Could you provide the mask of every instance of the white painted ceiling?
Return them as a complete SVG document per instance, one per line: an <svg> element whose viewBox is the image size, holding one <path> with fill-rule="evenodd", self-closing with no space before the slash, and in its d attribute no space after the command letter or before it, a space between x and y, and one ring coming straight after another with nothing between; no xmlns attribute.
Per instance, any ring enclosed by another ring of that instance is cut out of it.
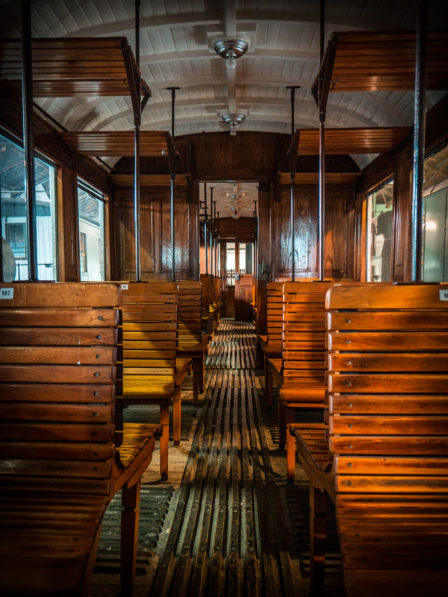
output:
<svg viewBox="0 0 448 597"><path fill-rule="evenodd" d="M150 130L170 130L171 96L165 87L180 86L176 99L176 135L229 129L222 123L221 114L228 111L245 113L246 119L237 130L289 133L291 129L289 85L297 85L295 128L318 127L318 113L310 91L319 63L319 0L141 0L140 63L143 77L152 89L152 97L142 116L142 128ZM34 37L125 36L134 47L134 0L34 0L32 4L32 32ZM413 96L412 92L330 93L327 115L327 127L404 126L412 124ZM415 0L326 0L326 39L333 31L415 29ZM131 104L128 97L91 99L69 98L37 100L42 108L69 130L130 130L133 126ZM227 69L224 61L213 49L214 39L235 34L249 41L249 51L238 60L234 72ZM18 14L20 3L16 0L0 0L2 17L1 32L8 37L19 37ZM432 0L430 4L429 28L448 28L448 1ZM427 108L435 104L447 91L427 92ZM357 162L363 166L369 158Z"/></svg>

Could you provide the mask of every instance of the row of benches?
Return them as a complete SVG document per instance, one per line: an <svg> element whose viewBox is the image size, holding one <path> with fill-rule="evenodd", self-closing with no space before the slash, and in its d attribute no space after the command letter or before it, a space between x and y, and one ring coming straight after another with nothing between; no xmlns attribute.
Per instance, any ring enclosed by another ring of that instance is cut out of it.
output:
<svg viewBox="0 0 448 597"><path fill-rule="evenodd" d="M161 440L161 477L168 476L169 405L173 404L173 434L175 443L180 440L180 387L193 359L195 398L203 388L204 345L201 332L201 290L199 282L165 283L17 283L0 286L0 479L1 535L0 583L4 595L86 595L94 563L102 519L108 504L118 490L122 490L122 525L121 574L123 591L129 590L134 584L140 486L141 477L151 461L156 438ZM159 404L161 416L160 425L123 423L122 411L126 404Z"/></svg>
<svg viewBox="0 0 448 597"><path fill-rule="evenodd" d="M201 274L202 306L202 318L203 330L210 338L216 329L219 323L222 313L221 279L219 277L208 274Z"/></svg>
<svg viewBox="0 0 448 597"><path fill-rule="evenodd" d="M328 497L334 502L342 554L347 596L396 595L402 591L411 596L438 595L448 580L448 374L448 289L447 285L411 284L406 285L315 282L303 282L282 284L281 317L282 340L280 361L268 360L274 379L280 383L280 427L290 426L286 435L288 479L293 479L296 451L311 484L310 501L311 589L314 595L324 594L325 526ZM272 288L278 313L279 289L277 285Z"/></svg>

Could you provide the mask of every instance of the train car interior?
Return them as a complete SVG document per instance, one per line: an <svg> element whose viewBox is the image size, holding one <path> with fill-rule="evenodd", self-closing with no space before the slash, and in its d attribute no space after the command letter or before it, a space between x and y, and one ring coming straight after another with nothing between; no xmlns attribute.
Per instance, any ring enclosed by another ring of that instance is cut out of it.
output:
<svg viewBox="0 0 448 597"><path fill-rule="evenodd" d="M4 0L0 1L0 594L5 597L441 597L448 585L448 2L441 0Z"/></svg>

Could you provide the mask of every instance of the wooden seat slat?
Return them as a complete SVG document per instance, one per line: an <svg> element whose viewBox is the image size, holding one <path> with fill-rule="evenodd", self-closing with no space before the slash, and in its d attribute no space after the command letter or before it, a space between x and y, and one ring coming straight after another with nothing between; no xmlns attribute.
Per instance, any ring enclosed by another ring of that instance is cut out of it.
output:
<svg viewBox="0 0 448 597"><path fill-rule="evenodd" d="M336 409L339 414L350 414L362 412L376 414L393 414L399 412L405 412L417 414L448 414L448 397L439 395L433 396L428 394L424 395L399 395L389 394L386 398L376 394L369 395L367 394L351 394L348 396L343 396L332 394L329 397L328 409L331 414Z"/></svg>
<svg viewBox="0 0 448 597"><path fill-rule="evenodd" d="M49 441L45 442L33 441L33 455L37 457L44 458L48 460L56 459L69 460L76 460L80 459L89 460L105 460L113 456L115 452L114 447L92 442L84 443L86 442ZM29 442L18 439L9 442L2 439L0 442L0 453L2 458L9 459L21 459L29 456Z"/></svg>
<svg viewBox="0 0 448 597"><path fill-rule="evenodd" d="M448 390L447 386L448 382L448 374L421 374L412 377L408 374L396 374L392 375L371 373L363 375L351 375L345 373L341 375L328 374L328 387L331 392L360 392L365 391L369 393L385 391L395 393L428 393L428 390L435 394L446 394Z"/></svg>
<svg viewBox="0 0 448 597"><path fill-rule="evenodd" d="M81 347L75 346L13 346L0 346L0 361L6 361L12 364L45 364L49 363L58 364L70 364L75 362L81 365L95 363L102 364L113 364L116 359L116 349L112 347L99 346L95 348L88 346Z"/></svg>
<svg viewBox="0 0 448 597"><path fill-rule="evenodd" d="M393 353L377 353L365 353L361 356L357 354L346 353L344 354L333 354L329 355L329 365L331 368L341 372L354 371L367 371L374 372L389 371L392 373L397 372L410 371L414 372L419 365L429 372L443 372L448 371L448 353L439 352L435 354L431 353L407 352ZM409 342L406 348L410 349Z"/></svg>
<svg viewBox="0 0 448 597"><path fill-rule="evenodd" d="M97 384L93 386L89 384L82 385L78 383L74 384L60 383L62 384L47 383L38 384L32 383L21 384L15 383L6 384L4 383L0 385L0 401L4 401L13 400L17 402L66 402L71 403L98 402L110 402L114 400L115 390L114 386Z"/></svg>
<svg viewBox="0 0 448 597"><path fill-rule="evenodd" d="M96 366L72 365L14 365L10 366L0 365L0 382L15 382L13 381L28 382L57 383L87 383L95 384L99 382L104 383L108 381L112 381L116 375L116 368L112 367L100 365Z"/></svg>
<svg viewBox="0 0 448 597"><path fill-rule="evenodd" d="M98 402L93 409L91 401L90 404L72 404L68 414L65 404L51 403L46 402L29 404L26 409L23 409L21 403L11 402L2 402L0 405L0 421L14 420L29 421L65 421L69 420L73 422L78 421L82 422L93 421L96 423L101 423L110 421L112 417L112 403L105 405Z"/></svg>
<svg viewBox="0 0 448 597"><path fill-rule="evenodd" d="M80 346L112 346L117 344L118 336L118 331L112 328L74 328L76 329L57 327L59 328L34 328L24 327L22 328L2 328L2 335L0 338L0 345L6 345L17 344L25 346L42 346L46 345L57 346L71 345ZM7 323L11 326L11 321Z"/></svg>
<svg viewBox="0 0 448 597"><path fill-rule="evenodd" d="M388 332L364 332L358 334L339 332L338 333L330 332L327 337L329 350L341 350L353 352L359 350L381 351L386 341L391 351L395 350L400 351L405 350L409 347L409 343L412 342L412 347L416 350L425 351L438 350L446 345L446 341L448 332L444 331L412 331L412 334L395 331L393 335Z"/></svg>
<svg viewBox="0 0 448 597"><path fill-rule="evenodd" d="M13 309L5 309L0 307L0 326L5 327L14 326L18 327L23 326L27 327L31 326L39 328L42 327L67 327L67 322L70 322L70 328L82 327L93 328L91 327L107 328L118 323L118 313L116 310L104 309L97 309L93 310L88 308L71 309L65 308L57 308L49 314L48 309L33 308L17 310Z"/></svg>

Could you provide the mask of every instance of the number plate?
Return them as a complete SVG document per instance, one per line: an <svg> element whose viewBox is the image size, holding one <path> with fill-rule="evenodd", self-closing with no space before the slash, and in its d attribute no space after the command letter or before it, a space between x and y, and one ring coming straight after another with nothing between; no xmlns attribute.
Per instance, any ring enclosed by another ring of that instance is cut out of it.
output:
<svg viewBox="0 0 448 597"><path fill-rule="evenodd" d="M9 300L14 298L14 288L1 288L0 291L0 299L5 299Z"/></svg>
<svg viewBox="0 0 448 597"><path fill-rule="evenodd" d="M121 289L124 290L128 290L128 284L121 284Z"/></svg>
<svg viewBox="0 0 448 597"><path fill-rule="evenodd" d="M448 301L448 290L439 290L439 293L440 301Z"/></svg>

